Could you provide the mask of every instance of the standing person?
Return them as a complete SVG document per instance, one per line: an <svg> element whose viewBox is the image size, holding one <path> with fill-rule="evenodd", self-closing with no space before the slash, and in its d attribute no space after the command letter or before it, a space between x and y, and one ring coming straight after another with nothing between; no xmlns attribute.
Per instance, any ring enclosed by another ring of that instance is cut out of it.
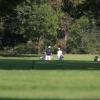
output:
<svg viewBox="0 0 100 100"><path fill-rule="evenodd" d="M59 48L58 47L57 56L58 60L62 60L64 57L63 58L63 53L61 49Z"/></svg>
<svg viewBox="0 0 100 100"><path fill-rule="evenodd" d="M51 46L48 46L47 50L46 48L46 59L44 60L51 60L52 53L51 48Z"/></svg>

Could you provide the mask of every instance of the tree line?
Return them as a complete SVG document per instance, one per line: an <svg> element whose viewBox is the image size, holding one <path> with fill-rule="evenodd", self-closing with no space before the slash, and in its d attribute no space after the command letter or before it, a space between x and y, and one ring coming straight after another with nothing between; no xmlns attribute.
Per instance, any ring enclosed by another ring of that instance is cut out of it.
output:
<svg viewBox="0 0 100 100"><path fill-rule="evenodd" d="M49 45L53 46L52 47L52 51L55 53L58 47L62 48L64 52L71 53L92 53L99 49L100 39L100 7L99 9L100 4L100 0L0 0L0 51L14 53L12 52L21 53L40 53Z"/></svg>

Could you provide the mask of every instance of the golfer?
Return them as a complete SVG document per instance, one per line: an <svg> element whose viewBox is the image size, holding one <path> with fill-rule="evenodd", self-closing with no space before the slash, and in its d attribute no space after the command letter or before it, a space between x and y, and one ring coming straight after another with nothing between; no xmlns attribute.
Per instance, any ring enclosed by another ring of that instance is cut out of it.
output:
<svg viewBox="0 0 100 100"><path fill-rule="evenodd" d="M51 48L51 46L48 46L47 50L46 48L46 56L45 60L51 60L52 53Z"/></svg>
<svg viewBox="0 0 100 100"><path fill-rule="evenodd" d="M57 56L58 60L62 60L63 58L63 54L61 49L59 48L58 47Z"/></svg>

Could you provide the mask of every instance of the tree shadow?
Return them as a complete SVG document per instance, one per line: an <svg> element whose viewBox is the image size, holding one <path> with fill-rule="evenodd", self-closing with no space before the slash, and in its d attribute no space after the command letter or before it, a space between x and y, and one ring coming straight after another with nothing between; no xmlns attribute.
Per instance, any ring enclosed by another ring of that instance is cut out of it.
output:
<svg viewBox="0 0 100 100"><path fill-rule="evenodd" d="M58 98L30 98L32 99L26 98L10 98L4 97L0 97L0 100L100 100L100 98L60 98L62 99Z"/></svg>
<svg viewBox="0 0 100 100"><path fill-rule="evenodd" d="M90 61L83 61L79 60L81 61L73 60L61 60L63 61L53 60L48 61L40 60L30 60L14 59L0 59L0 69L13 70L13 69L16 70L33 70L31 69L38 70L99 70L100 68L100 62Z"/></svg>
<svg viewBox="0 0 100 100"><path fill-rule="evenodd" d="M49 70L47 69L54 70L54 69L57 70L66 70L64 69L71 70L85 70L89 69L87 70L92 69L96 70L100 69L100 62L88 61L84 61L70 60L65 60L61 61L55 60L51 60L53 61L36 61L35 64L34 69L38 69L43 70L41 69L45 70L43 69L47 70L45 69Z"/></svg>

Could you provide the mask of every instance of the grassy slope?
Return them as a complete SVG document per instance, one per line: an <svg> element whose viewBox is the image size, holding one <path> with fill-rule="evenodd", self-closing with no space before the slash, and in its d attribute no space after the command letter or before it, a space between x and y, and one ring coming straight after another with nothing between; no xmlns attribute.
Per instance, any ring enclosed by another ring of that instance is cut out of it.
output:
<svg viewBox="0 0 100 100"><path fill-rule="evenodd" d="M57 99L69 99L76 99L74 100L83 99L90 99L90 100L94 98L99 100L100 98L100 72L98 71L77 71L63 71L59 70L45 71L34 70L26 71L8 71L0 70L0 98L5 98L10 100L11 98L15 98L20 100L23 98L25 98L35 100L43 99L47 100L46 99L50 100L50 97L52 100Z"/></svg>

